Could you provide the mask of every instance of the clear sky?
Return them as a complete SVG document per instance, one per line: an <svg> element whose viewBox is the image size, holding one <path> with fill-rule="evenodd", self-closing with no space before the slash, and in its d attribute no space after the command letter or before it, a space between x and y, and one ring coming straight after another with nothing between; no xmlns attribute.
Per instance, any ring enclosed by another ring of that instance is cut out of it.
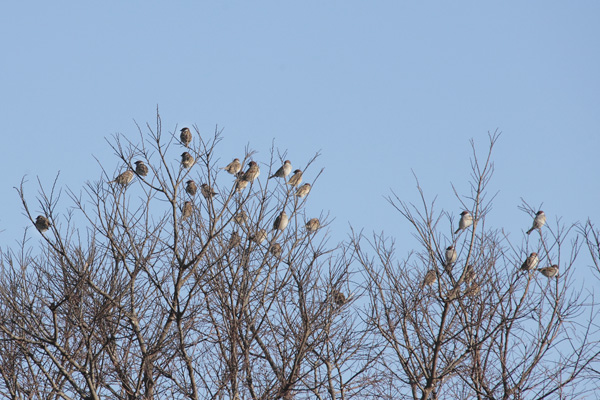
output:
<svg viewBox="0 0 600 400"><path fill-rule="evenodd" d="M14 186L27 174L29 195L37 191L36 177L49 186L58 171L62 173L58 184L79 191L86 180L97 180L101 172L94 155L112 172L119 164L104 138L119 132L135 139L137 133L134 121L153 124L158 104L166 131L195 124L205 133L212 133L216 124L225 131L218 153L224 162L241 155L247 142L258 151L257 161L268 162L271 142L287 152L294 166L302 166L317 150L323 153L317 164L326 169L310 196L310 208L332 213L331 235L338 241L348 236L349 224L366 232L382 231L399 239L402 254L410 249L401 242L412 241L408 224L383 199L392 190L407 201L417 201L413 169L430 199L437 195L436 205L458 215L462 209L452 193L451 182L466 193L469 174L470 137L484 150L488 131L503 131L495 153L496 174L489 189L500 192L487 222L510 231L516 240L531 224L531 218L519 211L520 197L543 208L551 222L560 216L565 224L589 218L600 224L600 23L599 1L517 1L495 2L467 1L319 1L212 1L6 2L0 14L0 114L2 134L0 153L2 204L0 211L0 246L13 245L28 222L23 216Z"/></svg>

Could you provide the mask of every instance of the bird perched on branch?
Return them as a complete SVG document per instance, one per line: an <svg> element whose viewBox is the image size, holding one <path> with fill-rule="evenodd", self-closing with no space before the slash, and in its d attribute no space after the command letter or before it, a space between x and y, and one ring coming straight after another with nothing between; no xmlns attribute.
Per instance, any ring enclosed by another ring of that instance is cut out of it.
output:
<svg viewBox="0 0 600 400"><path fill-rule="evenodd" d="M557 276L559 268L558 265L553 265L551 266L538 269L538 271L548 278L551 278Z"/></svg>
<svg viewBox="0 0 600 400"><path fill-rule="evenodd" d="M110 183L116 183L122 186L129 184L132 180L134 176L134 175L133 171L129 170L126 171L118 175L114 180L109 182Z"/></svg>
<svg viewBox="0 0 600 400"><path fill-rule="evenodd" d="M269 251L273 256L278 257L282 254L282 248L280 244L279 243L275 243L269 247Z"/></svg>
<svg viewBox="0 0 600 400"><path fill-rule="evenodd" d="M192 140L192 134L189 128L185 127L181 129L180 134L180 139L182 144L186 147L188 147Z"/></svg>
<svg viewBox="0 0 600 400"><path fill-rule="evenodd" d="M422 283L421 286L422 287L426 286L430 286L436 281L437 277L436 271L433 268L426 273Z"/></svg>
<svg viewBox="0 0 600 400"><path fill-rule="evenodd" d="M190 201L186 201L182 209L182 217L181 215L182 220L185 220L191 216L193 212L193 205Z"/></svg>
<svg viewBox="0 0 600 400"><path fill-rule="evenodd" d="M50 228L51 224L49 220L45 216L41 215L40 215L36 217L35 225L36 229L41 233L45 232Z"/></svg>
<svg viewBox="0 0 600 400"><path fill-rule="evenodd" d="M297 197L301 198L305 197L309 193L311 189L311 185L308 183L306 183L299 188L298 188L295 194Z"/></svg>
<svg viewBox="0 0 600 400"><path fill-rule="evenodd" d="M215 192L212 187L205 183L204 182L201 186L201 192L204 198L208 200L212 198L214 196L218 194L218 193Z"/></svg>
<svg viewBox="0 0 600 400"><path fill-rule="evenodd" d="M235 158L234 160L225 167L223 169L227 172L233 175L237 175L241 170L241 164L239 159Z"/></svg>
<svg viewBox="0 0 600 400"><path fill-rule="evenodd" d="M181 164L183 168L187 168L189 169L193 165L195 161L193 157L187 152L183 152L181 155Z"/></svg>
<svg viewBox="0 0 600 400"><path fill-rule="evenodd" d="M332 296L333 300L337 306L343 306L346 302L346 296L341 292L337 290L333 289L331 293L332 293Z"/></svg>
<svg viewBox="0 0 600 400"><path fill-rule="evenodd" d="M242 225L246 223L248 219L248 216L246 212L242 210L235 215L233 219L235 223L239 224L237 225Z"/></svg>
<svg viewBox="0 0 600 400"><path fill-rule="evenodd" d="M455 246L450 246L446 249L445 256L446 262L445 266L446 272L450 272L452 268L451 267L453 263L457 260L457 253L454 247Z"/></svg>
<svg viewBox="0 0 600 400"><path fill-rule="evenodd" d="M539 258L536 252L532 252L529 257L527 257L525 261L523 263L520 269L528 271L536 268L539 262Z"/></svg>
<svg viewBox="0 0 600 400"><path fill-rule="evenodd" d="M135 173L136 171L136 174L143 177L147 176L147 175L149 171L148 167L145 165L143 161L138 160L138 161L135 162L136 168Z"/></svg>
<svg viewBox="0 0 600 400"><path fill-rule="evenodd" d="M289 220L287 214L283 210L276 218L273 225L273 229L278 230L283 230L287 227Z"/></svg>
<svg viewBox="0 0 600 400"><path fill-rule="evenodd" d="M462 230L464 230L473 224L473 218L471 214L467 211L463 211L460 215L461 215L461 217L459 221L459 226L457 230L456 229L455 234L457 234Z"/></svg>
<svg viewBox="0 0 600 400"><path fill-rule="evenodd" d="M251 182L257 178L260 174L260 169L257 163L253 161L250 161L248 165L248 170L244 173L243 177L243 181L244 180Z"/></svg>
<svg viewBox="0 0 600 400"><path fill-rule="evenodd" d="M283 165L283 166L278 169L275 173L268 178L268 179L275 178L286 178L290 173L292 169L291 161L287 160L286 159Z"/></svg>
<svg viewBox="0 0 600 400"><path fill-rule="evenodd" d="M249 183L249 181L243 179L243 178L244 177L240 178L236 181L236 191L239 192L246 188Z"/></svg>
<svg viewBox="0 0 600 400"><path fill-rule="evenodd" d="M197 187L196 183L192 180L188 180L186 183L185 191L192 196L196 196L195 195L197 191Z"/></svg>
<svg viewBox="0 0 600 400"><path fill-rule="evenodd" d="M228 248L231 249L232 249L239 246L241 243L241 239L240 235L236 232L233 232L231 236L228 244Z"/></svg>
<svg viewBox="0 0 600 400"><path fill-rule="evenodd" d="M294 172L294 173L287 183L293 187L295 187L299 185L302 181L302 177L303 173L300 169L296 169Z"/></svg>
<svg viewBox="0 0 600 400"><path fill-rule="evenodd" d="M320 227L320 222L318 218L312 218L305 225L308 232L313 232L317 231Z"/></svg>
<svg viewBox="0 0 600 400"><path fill-rule="evenodd" d="M537 212L532 225L531 229L529 229L526 233L529 235L532 231L536 229L540 229L545 225L546 221L546 217L544 212L540 210L540 211Z"/></svg>
<svg viewBox="0 0 600 400"><path fill-rule="evenodd" d="M251 238L255 243L260 244L267 238L267 233L265 229L261 229L257 231Z"/></svg>

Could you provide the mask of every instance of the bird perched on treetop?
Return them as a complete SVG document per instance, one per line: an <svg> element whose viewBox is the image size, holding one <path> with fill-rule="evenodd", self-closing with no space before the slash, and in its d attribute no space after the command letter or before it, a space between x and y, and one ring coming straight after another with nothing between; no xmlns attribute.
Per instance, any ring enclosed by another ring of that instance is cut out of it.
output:
<svg viewBox="0 0 600 400"><path fill-rule="evenodd" d="M209 199L218 194L212 188L212 187L205 183L204 182L201 186L201 192L204 198L208 200Z"/></svg>
<svg viewBox="0 0 600 400"><path fill-rule="evenodd" d="M523 263L520 269L523 270L528 270L526 271L532 270L536 268L539 262L539 258L536 252L532 252L529 257L527 257L525 261Z"/></svg>
<svg viewBox="0 0 600 400"><path fill-rule="evenodd" d="M535 217L533 223L532 227L526 233L529 235L533 230L542 228L546 222L546 217L544 212L540 210L540 211L537 212Z"/></svg>
<svg viewBox="0 0 600 400"><path fill-rule="evenodd" d="M551 278L557 275L558 273L558 269L559 269L558 265L553 265L551 266L538 269L538 271L548 278Z"/></svg>
<svg viewBox="0 0 600 400"><path fill-rule="evenodd" d="M189 128L185 127L181 129L180 134L180 139L182 143L185 147L188 147L192 140L192 134Z"/></svg>
<svg viewBox="0 0 600 400"><path fill-rule="evenodd" d="M193 165L195 161L193 157L187 152L183 152L181 155L181 164L183 168L189 168Z"/></svg>
<svg viewBox="0 0 600 400"><path fill-rule="evenodd" d="M299 188L298 188L295 194L297 197L301 198L305 197L309 193L311 189L311 185L308 183L306 183Z"/></svg>
<svg viewBox="0 0 600 400"><path fill-rule="evenodd" d="M302 181L302 177L303 173L300 169L296 169L294 172L294 175L289 179L290 180L286 183L294 187L298 186Z"/></svg>
<svg viewBox="0 0 600 400"><path fill-rule="evenodd" d="M244 173L243 177L243 181L244 180L251 182L257 178L260 174L260 170L258 165L255 161L250 161L248 165L248 170Z"/></svg>
<svg viewBox="0 0 600 400"><path fill-rule="evenodd" d="M129 170L127 170L119 175L112 181L108 182L111 183L116 183L120 185L124 186L130 183L133 179L134 175L133 171Z"/></svg>
<svg viewBox="0 0 600 400"><path fill-rule="evenodd" d="M283 166L278 169L275 173L268 178L269 179L276 177L279 178L283 178L287 177L290 173L292 169L291 161L287 160L286 159L283 165Z"/></svg>
<svg viewBox="0 0 600 400"><path fill-rule="evenodd" d="M143 177L147 176L147 175L149 171L148 167L145 165L143 161L138 160L138 161L135 162L136 168L135 173L136 171L136 174Z"/></svg>
<svg viewBox="0 0 600 400"><path fill-rule="evenodd" d="M40 215L36 217L35 226L39 232L43 233L49 229L51 225L50 221L45 216L41 215Z"/></svg>
<svg viewBox="0 0 600 400"><path fill-rule="evenodd" d="M289 220L287 214L283 210L276 218L273 225L273 229L278 230L283 230L287 227Z"/></svg>
<svg viewBox="0 0 600 400"><path fill-rule="evenodd" d="M241 170L241 164L239 159L235 158L234 160L225 167L222 169L224 169L229 173L233 175L237 175Z"/></svg>
<svg viewBox="0 0 600 400"><path fill-rule="evenodd" d="M472 225L473 221L473 218L471 214L467 211L463 211L460 215L461 215L461 219L459 221L459 226L455 233L456 234Z"/></svg>
<svg viewBox="0 0 600 400"><path fill-rule="evenodd" d="M196 183L192 180L188 180L186 183L186 186L185 191L192 196L196 196L195 195L197 191L197 187Z"/></svg>

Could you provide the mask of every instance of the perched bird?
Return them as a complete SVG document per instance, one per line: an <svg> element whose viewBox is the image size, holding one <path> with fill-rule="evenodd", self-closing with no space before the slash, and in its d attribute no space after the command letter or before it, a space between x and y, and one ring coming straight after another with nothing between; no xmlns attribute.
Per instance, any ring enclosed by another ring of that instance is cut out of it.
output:
<svg viewBox="0 0 600 400"><path fill-rule="evenodd" d="M244 189L246 188L249 183L249 181L242 179L238 179L236 182L236 191L240 192Z"/></svg>
<svg viewBox="0 0 600 400"><path fill-rule="evenodd" d="M235 215L233 219L235 223L239 224L237 225L242 225L246 223L248 219L248 216L246 212L242 210Z"/></svg>
<svg viewBox="0 0 600 400"><path fill-rule="evenodd" d="M460 296L460 286L457 286L447 292L447 297L448 301L452 301L456 299L456 298Z"/></svg>
<svg viewBox="0 0 600 400"><path fill-rule="evenodd" d="M185 127L181 129L180 134L180 139L182 143L185 147L188 147L192 140L192 134L189 128Z"/></svg>
<svg viewBox="0 0 600 400"><path fill-rule="evenodd" d="M278 257L282 254L282 248L280 244L278 243L274 243L274 244L270 246L269 251L273 256Z"/></svg>
<svg viewBox="0 0 600 400"><path fill-rule="evenodd" d="M432 285L436 280L437 279L437 275L435 270L434 269L430 269L426 274L421 285L421 287L428 286Z"/></svg>
<svg viewBox="0 0 600 400"><path fill-rule="evenodd" d="M477 282L473 282L465 291L465 294L469 296L475 296L479 294L480 292L480 287L478 283Z"/></svg>
<svg viewBox="0 0 600 400"><path fill-rule="evenodd" d="M533 230L538 229L539 229L545 225L546 221L546 217L544 212L540 210L540 211L537 212L535 217L533 223L532 227L526 233L529 235Z"/></svg>
<svg viewBox="0 0 600 400"><path fill-rule="evenodd" d="M445 254L446 264L448 266L449 266L454 263L457 259L457 253L454 247L455 246L449 246L446 250Z"/></svg>
<svg viewBox="0 0 600 400"><path fill-rule="evenodd" d="M186 201L182 209L182 217L181 215L182 220L185 220L191 216L193 212L193 205L190 201Z"/></svg>
<svg viewBox="0 0 600 400"><path fill-rule="evenodd" d="M463 271L464 278L464 282L467 284L469 284L475 279L476 275L473 265L469 264L465 269L464 273Z"/></svg>
<svg viewBox="0 0 600 400"><path fill-rule="evenodd" d="M538 269L538 271L548 278L551 278L557 276L559 268L556 264L549 267L546 267Z"/></svg>
<svg viewBox="0 0 600 400"><path fill-rule="evenodd" d="M45 216L41 215L40 215L36 217L35 226L40 233L46 232L50 227L51 225L50 221Z"/></svg>
<svg viewBox="0 0 600 400"><path fill-rule="evenodd" d="M232 249L239 246L241 243L241 239L240 235L236 232L233 232L231 236L228 244L228 248L231 249Z"/></svg>
<svg viewBox="0 0 600 400"><path fill-rule="evenodd" d="M192 180L188 180L186 183L185 191L192 196L196 196L195 195L197 191L197 187L196 183Z"/></svg>
<svg viewBox="0 0 600 400"><path fill-rule="evenodd" d="M267 238L267 233L265 229L261 229L257 231L251 238L255 243L260 244Z"/></svg>
<svg viewBox="0 0 600 400"><path fill-rule="evenodd" d="M298 186L302 181L302 176L303 172L301 170L297 169L294 171L294 175L289 179L290 180L286 183L294 187Z"/></svg>
<svg viewBox="0 0 600 400"><path fill-rule="evenodd" d="M108 182L111 183L116 183L120 185L124 186L130 183L133 179L134 175L133 171L129 170L127 170L119 175L112 181Z"/></svg>
<svg viewBox="0 0 600 400"><path fill-rule="evenodd" d="M283 230L287 227L289 220L287 214L283 210L276 218L273 225L273 229L278 230Z"/></svg>
<svg viewBox="0 0 600 400"><path fill-rule="evenodd" d="M234 160L225 167L223 169L227 172L233 175L237 175L241 170L241 164L239 159L235 158Z"/></svg>
<svg viewBox="0 0 600 400"><path fill-rule="evenodd" d="M305 224L307 231L312 232L313 232L317 231L320 227L320 223L319 219L315 218L312 218Z"/></svg>
<svg viewBox="0 0 600 400"><path fill-rule="evenodd" d="M201 192L204 198L208 200L212 198L214 196L218 194L212 188L212 187L205 183L204 182L201 186Z"/></svg>
<svg viewBox="0 0 600 400"><path fill-rule="evenodd" d="M539 262L539 258L536 252L532 252L529 257L527 257L525 261L523 263L520 269L528 271L536 268Z"/></svg>
<svg viewBox="0 0 600 400"><path fill-rule="evenodd" d="M333 289L332 292L332 297L335 304L339 306L343 306L346 302L346 298L344 294L341 292L337 290Z"/></svg>
<svg viewBox="0 0 600 400"><path fill-rule="evenodd" d="M248 165L248 170L244 173L243 177L243 181L244 180L251 182L255 180L260 174L260 170L258 165L255 161L250 161Z"/></svg>
<svg viewBox="0 0 600 400"><path fill-rule="evenodd" d="M308 183L306 183L297 189L295 196L302 198L306 196L310 191L311 189L311 185Z"/></svg>
<svg viewBox="0 0 600 400"><path fill-rule="evenodd" d="M181 154L182 159L181 160L181 164L183 168L189 168L193 165L195 161L193 157L187 152L185 152Z"/></svg>
<svg viewBox="0 0 600 400"><path fill-rule="evenodd" d="M145 165L143 161L138 160L138 161L135 162L136 168L135 173L136 171L136 174L143 177L147 176L147 175L149 171L148 167Z"/></svg>
<svg viewBox="0 0 600 400"><path fill-rule="evenodd" d="M463 211L460 215L461 215L461 219L459 221L459 227L455 232L455 234L457 234L462 230L464 230L473 224L473 218L471 214L467 211Z"/></svg>
<svg viewBox="0 0 600 400"><path fill-rule="evenodd" d="M283 166L278 169L275 173L268 178L269 179L276 177L277 178L286 178L290 173L292 169L291 161L287 160L286 159L283 165Z"/></svg>

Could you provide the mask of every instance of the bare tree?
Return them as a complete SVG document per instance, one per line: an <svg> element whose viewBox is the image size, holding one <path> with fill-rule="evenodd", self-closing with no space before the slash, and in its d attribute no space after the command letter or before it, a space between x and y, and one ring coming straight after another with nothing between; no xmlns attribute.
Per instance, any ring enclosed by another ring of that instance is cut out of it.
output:
<svg viewBox="0 0 600 400"><path fill-rule="evenodd" d="M109 172L101 161L102 178L88 183L81 193L59 190L56 180L48 193L41 182L36 213L25 192L25 182L17 189L24 211L41 236L40 246L31 245L29 231L18 248L2 251L0 278L0 398L23 399L142 399L165 398L209 399L336 398L365 397L372 377L369 367L379 355L370 332L354 314L350 264L354 254L328 242L328 215L308 215L305 206L312 196L296 196L298 188L287 184L287 178L265 179L285 160L273 151L267 163L259 163L255 153L247 149L240 157L242 169L239 173L228 167L215 155L222 134L201 135L197 128L178 132L163 134L159 115L155 128L140 129L137 143L120 134L108 140L121 164ZM315 155L302 166L303 179L315 188L320 171L314 172ZM66 213L58 211L65 200L73 203ZM288 223L274 222L286 212ZM257 168L268 169L269 174L256 175ZM37 213L47 219L48 225L38 222Z"/></svg>
<svg viewBox="0 0 600 400"><path fill-rule="evenodd" d="M412 228L420 247L399 263L395 256L396 248L393 240L380 234L369 239L360 234L354 234L353 245L364 271L365 290L369 299L363 314L366 325L377 331L385 352L377 363L377 370L385 377L376 389L381 398L442 399L511 399L578 398L597 386L587 384L589 377L586 372L599 357L598 315L592 296L575 288L572 274L582 243L575 224L566 226L559 221L539 228L537 222L532 235L522 234L520 243L514 243L505 232L486 225L486 218L491 211L493 197L486 191L494 170L491 155L499 134L490 135L489 151L483 159L477 156L473 142L471 190L465 197L454 191L461 208L470 219L457 223L447 211L435 211L435 202L428 202L417 180L417 186L422 202L419 206L405 203L396 195L388 199ZM537 253L538 266L523 263L530 253ZM522 210L533 217L538 210L524 202Z"/></svg>

